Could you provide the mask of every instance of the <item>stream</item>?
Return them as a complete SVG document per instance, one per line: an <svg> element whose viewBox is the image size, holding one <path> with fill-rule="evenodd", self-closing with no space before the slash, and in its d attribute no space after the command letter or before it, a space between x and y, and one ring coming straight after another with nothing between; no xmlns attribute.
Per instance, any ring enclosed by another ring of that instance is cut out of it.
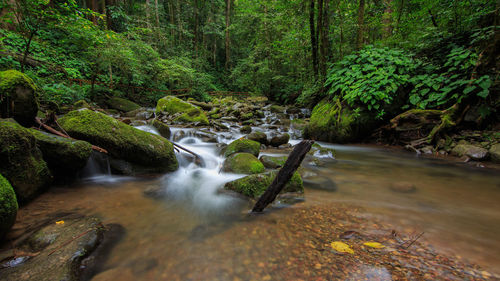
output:
<svg viewBox="0 0 500 281"><path fill-rule="evenodd" d="M82 175L83 179L73 186L55 187L20 210L18 215L20 219L35 219L50 213L75 211L100 216L105 224L116 223L124 227L125 233L92 280L252 280L251 273L260 270L261 264L253 259L257 254L265 262L272 263L274 255L268 243L281 243L277 240L272 241L250 238L246 233L255 232L265 234L265 229L290 216L291 210L316 207L355 206L363 218L386 222L402 232L425 232L421 239L441 252L478 264L493 273L500 274L500 207L500 178L497 171L462 165L440 159L421 158L411 153L391 148L375 146L320 144L336 150L336 156L322 159L323 165L303 164L305 172L312 176L313 181L305 181L305 199L295 204L277 204L262 216L248 216L251 205L240 197L220 191L224 183L245 176L220 172L224 159L219 154L221 143L228 143L243 136L234 124L226 123L232 131L215 134L210 142L196 135L195 129L171 128L173 140L203 157L204 167L194 164L190 155L182 152L176 153L181 167L176 171L158 178L135 178L110 175L107 160L94 157ZM270 276L274 280L287 279L278 271L269 270L263 280ZM277 150L264 150L260 155L284 155L287 153ZM291 145L299 141L297 132L292 131ZM252 128L272 134L265 125ZM139 126L141 130L157 133L153 127Z"/></svg>

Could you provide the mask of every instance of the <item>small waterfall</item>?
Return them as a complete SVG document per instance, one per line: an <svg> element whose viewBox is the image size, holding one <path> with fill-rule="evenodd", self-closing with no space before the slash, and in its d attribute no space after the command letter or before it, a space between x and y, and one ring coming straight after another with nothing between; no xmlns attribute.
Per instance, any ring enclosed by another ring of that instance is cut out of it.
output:
<svg viewBox="0 0 500 281"><path fill-rule="evenodd" d="M113 183L129 179L128 177L117 176L111 175L110 161L107 154L102 153L93 151L87 162L86 166L81 170L79 174L79 178L84 182L105 183Z"/></svg>

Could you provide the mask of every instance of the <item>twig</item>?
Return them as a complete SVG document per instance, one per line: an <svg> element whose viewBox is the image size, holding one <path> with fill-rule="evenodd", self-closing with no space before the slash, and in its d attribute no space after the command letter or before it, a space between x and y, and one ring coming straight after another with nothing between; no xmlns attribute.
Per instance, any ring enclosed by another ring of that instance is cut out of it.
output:
<svg viewBox="0 0 500 281"><path fill-rule="evenodd" d="M203 161L200 155L197 154L177 144L173 142L171 142L174 146L187 152L191 154L195 157L195 163L196 163L201 166L203 165Z"/></svg>
<svg viewBox="0 0 500 281"><path fill-rule="evenodd" d="M403 248L407 249L417 241L424 233L425 232L422 232L413 239L411 239L400 244L398 247L403 247L403 245L409 242L409 244L405 247Z"/></svg>
<svg viewBox="0 0 500 281"><path fill-rule="evenodd" d="M70 243L94 230L96 229L94 228L92 228L82 233L77 236L70 239L66 241L55 249L50 252L47 256L49 256L51 255L58 250L62 248ZM99 227L103 227L105 226L101 223L99 223L98 225Z"/></svg>

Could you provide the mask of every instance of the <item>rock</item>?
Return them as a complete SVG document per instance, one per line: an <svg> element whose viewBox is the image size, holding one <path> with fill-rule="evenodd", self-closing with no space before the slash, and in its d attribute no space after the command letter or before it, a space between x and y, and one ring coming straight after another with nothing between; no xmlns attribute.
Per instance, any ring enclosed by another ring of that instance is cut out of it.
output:
<svg viewBox="0 0 500 281"><path fill-rule="evenodd" d="M434 149L433 146L423 146L425 147L421 148L421 152L425 154L433 154Z"/></svg>
<svg viewBox="0 0 500 281"><path fill-rule="evenodd" d="M7 118L12 117L23 126L30 126L34 123L34 119L37 115L39 107L39 102L38 100L40 91L31 78L20 72L15 70L0 71L0 118Z"/></svg>
<svg viewBox="0 0 500 281"><path fill-rule="evenodd" d="M248 134L251 133L252 129L251 126L247 125L245 126L244 126L240 128L240 132L244 134Z"/></svg>
<svg viewBox="0 0 500 281"><path fill-rule="evenodd" d="M207 111L211 111L213 107L212 105L204 102L200 102L193 100L189 100L189 104L190 103L196 106L200 107L204 110Z"/></svg>
<svg viewBox="0 0 500 281"><path fill-rule="evenodd" d="M264 133L259 131L255 131L251 133L245 137L250 140L252 140L260 143L266 145L268 144L267 135Z"/></svg>
<svg viewBox="0 0 500 281"><path fill-rule="evenodd" d="M34 129L29 129L30 131L36 139L37 145L42 152L43 158L47 163L51 171L56 177L65 178L72 177L81 169L85 166L92 152L92 147L90 143L83 141L70 139L39 131Z"/></svg>
<svg viewBox="0 0 500 281"><path fill-rule="evenodd" d="M74 106L75 109L88 108L90 109L92 107L87 103L88 102L84 100L80 100L76 102L75 102L73 106Z"/></svg>
<svg viewBox="0 0 500 281"><path fill-rule="evenodd" d="M489 150L489 153L492 161L496 163L500 163L500 144L495 144L491 146Z"/></svg>
<svg viewBox="0 0 500 281"><path fill-rule="evenodd" d="M416 187L413 183L407 182L395 182L394 184L393 182L389 188L392 191L402 193L412 193L416 192L417 188Z"/></svg>
<svg viewBox="0 0 500 281"><path fill-rule="evenodd" d="M282 125L286 127L290 127L291 121L290 119L284 118L285 119L280 119L281 126Z"/></svg>
<svg viewBox="0 0 500 281"><path fill-rule="evenodd" d="M253 155L249 153L236 153L231 155L224 161L223 168L224 172L230 172L244 174L255 174L264 172L265 168L263 164Z"/></svg>
<svg viewBox="0 0 500 281"><path fill-rule="evenodd" d="M265 116L264 112L263 112L259 110L257 111L255 111L255 116L259 118L265 118Z"/></svg>
<svg viewBox="0 0 500 281"><path fill-rule="evenodd" d="M272 156L264 155L259 158L259 159L266 168L272 169L276 169L282 167L285 163L288 157L286 156Z"/></svg>
<svg viewBox="0 0 500 281"><path fill-rule="evenodd" d="M249 113L242 114L240 117L241 120L243 121L248 120L253 118L254 116L252 112L247 112Z"/></svg>
<svg viewBox="0 0 500 281"><path fill-rule="evenodd" d="M256 125L256 121L252 119L248 119L250 120L246 120L242 122L242 125Z"/></svg>
<svg viewBox="0 0 500 281"><path fill-rule="evenodd" d="M289 114L297 114L301 113L301 112L300 108L294 107L290 107L286 109L286 113Z"/></svg>
<svg viewBox="0 0 500 281"><path fill-rule="evenodd" d="M162 137L136 129L101 113L92 111L87 109L83 109L70 112L63 117L59 119L59 124L73 137L79 139L84 140L108 150L110 156L127 161L141 169L146 168L153 172L167 172L177 170L178 164L173 149L173 145L168 141Z"/></svg>
<svg viewBox="0 0 500 281"><path fill-rule="evenodd" d="M50 184L52 177L45 161L43 160L41 150L37 147L35 137L31 134L29 130L21 126L11 119L0 120L0 160L0 172L10 183L13 187L19 202L25 202L33 198L42 191Z"/></svg>
<svg viewBox="0 0 500 281"><path fill-rule="evenodd" d="M156 119L154 119L151 124L152 124L152 126L156 128L162 137L167 138L165 139L170 139L171 133L169 126L160 121Z"/></svg>
<svg viewBox="0 0 500 281"><path fill-rule="evenodd" d="M244 195L248 197L256 199L260 197L270 185L276 176L278 171L272 171L265 173L251 175L229 182L224 185L224 189L234 191ZM304 189L302 179L299 173L295 172L291 179L285 186L281 192L294 192L303 193Z"/></svg>
<svg viewBox="0 0 500 281"><path fill-rule="evenodd" d="M239 139L230 143L226 148L224 154L225 158L235 153L242 152L246 152L252 154L256 157L258 157L260 150L260 143L251 140L243 139Z"/></svg>
<svg viewBox="0 0 500 281"><path fill-rule="evenodd" d="M334 149L328 148L323 147L317 143L314 143L312 146L311 150L308 153L308 155L318 158L335 158L336 152Z"/></svg>
<svg viewBox="0 0 500 281"><path fill-rule="evenodd" d="M270 145L275 147L279 147L280 145L287 144L290 138L290 135L286 133L276 136L273 137L270 142Z"/></svg>
<svg viewBox="0 0 500 281"><path fill-rule="evenodd" d="M52 222L32 234L26 239L16 246L20 253L39 253L32 256L20 254L22 258L24 258L22 262L13 266L8 266L13 259L3 264L7 267L2 268L2 280L22 281L23 280L36 280L43 281L62 280L75 281L79 280L84 270L89 270L86 266L86 259L99 245L103 238L105 230L99 219L92 217L79 217L73 216L73 218L61 217L57 220L64 222L59 224Z"/></svg>
<svg viewBox="0 0 500 281"><path fill-rule="evenodd" d="M281 106L277 105L271 105L270 110L271 112L276 113L283 113L285 112L285 108Z"/></svg>
<svg viewBox="0 0 500 281"><path fill-rule="evenodd" d="M15 223L18 207L18 205L15 193L12 187L8 181L0 173L0 242L5 235Z"/></svg>
<svg viewBox="0 0 500 281"><path fill-rule="evenodd" d="M487 158L488 154L488 150L487 150L483 148L468 144L458 144L452 149L451 154L458 157L466 156L474 160L484 160Z"/></svg>
<svg viewBox="0 0 500 281"><path fill-rule="evenodd" d="M110 108L123 112L128 112L136 110L140 108L141 106L133 102L123 98L116 97L112 97L112 98L107 100L106 103Z"/></svg>
<svg viewBox="0 0 500 281"><path fill-rule="evenodd" d="M166 96L158 101L156 109L157 114L161 113L165 113L170 115L179 114L173 121L184 123L193 123L197 122L207 126L209 123L208 119L202 109L197 106L191 104L180 99L176 97L170 96Z"/></svg>
<svg viewBox="0 0 500 281"><path fill-rule="evenodd" d="M305 127L303 132L304 138L335 143L344 143L357 140L368 135L379 125L376 119L370 115L370 112L362 111L355 114L350 108L342 107L341 103L337 103L327 100L323 100L314 107L310 121Z"/></svg>
<svg viewBox="0 0 500 281"><path fill-rule="evenodd" d="M194 136L201 139L203 143L204 142L212 143L216 143L218 142L217 137L218 137L217 134L212 133L212 132L201 130L196 130L198 131L193 131L192 134Z"/></svg>

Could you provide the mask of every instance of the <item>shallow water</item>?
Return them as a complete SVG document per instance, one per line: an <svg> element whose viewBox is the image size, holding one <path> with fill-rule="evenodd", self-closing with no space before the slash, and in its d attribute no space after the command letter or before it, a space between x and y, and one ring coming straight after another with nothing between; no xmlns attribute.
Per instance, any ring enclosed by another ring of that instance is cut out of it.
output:
<svg viewBox="0 0 500 281"><path fill-rule="evenodd" d="M118 223L125 228L126 234L111 252L107 261L93 280L245 280L249 269L243 266L253 267L255 261L246 262L256 247L262 251L267 246L261 241L248 238L245 234L250 228L250 222L279 220L287 217L293 208L309 208L315 206L335 206L341 203L362 207L361 216L387 222L399 231L425 233L421 239L433 245L438 251L461 256L493 272L500 273L500 206L500 178L497 171L455 164L441 160L417 158L414 154L375 147L322 144L337 149L336 159L326 159L323 167L305 165L307 172L336 185L336 192L313 189L306 185L305 202L266 214L262 217L249 217L248 212L251 207L246 201L219 191L223 183L243 176L220 172L223 159L219 156L217 144L202 143L198 138L188 136L178 141L181 145L199 154L204 159L204 167L195 165L188 154L178 154L180 170L157 179L138 179L95 174L72 187L54 188L20 210L19 220L33 220L51 213L69 211L99 215L105 224ZM391 190L394 184L415 188L410 192L404 193ZM145 195L146 190L163 190L163 197L155 198ZM253 231L263 231L273 225L269 223L252 227ZM224 233L241 234L237 239L225 239ZM283 278L275 271L271 276L274 280ZM150 126L141 129L155 132ZM181 129L172 129L174 133Z"/></svg>

